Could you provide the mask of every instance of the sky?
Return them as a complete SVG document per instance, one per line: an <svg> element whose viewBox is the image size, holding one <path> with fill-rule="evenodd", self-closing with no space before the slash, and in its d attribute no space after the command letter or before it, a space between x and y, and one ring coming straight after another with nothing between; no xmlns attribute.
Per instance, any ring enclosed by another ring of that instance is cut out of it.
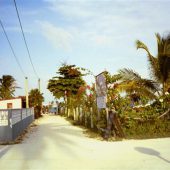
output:
<svg viewBox="0 0 170 170"><path fill-rule="evenodd" d="M153 55L157 55L157 49L155 33L160 33L162 37L170 31L170 1L168 0L16 0L23 28L33 63L39 78L41 79L41 91L44 95L46 104L54 99L50 92L46 89L49 79L56 75L56 72L63 62L88 69L96 75L105 70L109 71L112 74L116 74L120 68L130 68L137 72L143 77L149 78L149 74L147 56L145 52L141 50L137 50L135 44L136 39L146 43ZM13 0L0 0L0 18L6 30L17 57L24 71L24 76L19 68L6 39L0 26L0 78L3 75L11 75L16 79L17 85L22 88L17 90L15 96L21 95L25 95L24 84L24 77L28 76L29 90L38 87L38 80L32 68L26 49L22 36ZM84 79L89 83L94 82L94 77L90 76Z"/></svg>

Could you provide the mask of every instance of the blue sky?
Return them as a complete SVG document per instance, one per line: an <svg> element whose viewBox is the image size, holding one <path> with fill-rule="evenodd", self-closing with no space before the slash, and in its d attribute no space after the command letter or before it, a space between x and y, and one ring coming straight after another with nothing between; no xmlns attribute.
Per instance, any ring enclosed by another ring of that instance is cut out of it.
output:
<svg viewBox="0 0 170 170"><path fill-rule="evenodd" d="M61 63L65 62L89 69L96 75L106 69L114 75L120 68L129 68L133 69L139 73L144 77L149 77L149 74L146 55L143 51L135 49L135 41L138 39L146 43L154 55L156 55L156 44L155 33L159 33L163 35L170 31L170 24L169 20L170 16L170 0L149 0L151 1L141 0L90 0L16 0L26 38L34 65L38 74L41 79L41 89L44 94L46 104L53 99L52 95L46 89L47 83L50 78L54 76ZM36 88L38 83L30 63L22 37L14 5L13 0L0 0L0 16L16 54L29 80L29 89ZM8 44L0 27L0 76L7 74L13 75L21 89L17 90L16 95L24 95L24 77L19 69L17 64L11 52ZM94 81L93 77L85 78L89 83Z"/></svg>

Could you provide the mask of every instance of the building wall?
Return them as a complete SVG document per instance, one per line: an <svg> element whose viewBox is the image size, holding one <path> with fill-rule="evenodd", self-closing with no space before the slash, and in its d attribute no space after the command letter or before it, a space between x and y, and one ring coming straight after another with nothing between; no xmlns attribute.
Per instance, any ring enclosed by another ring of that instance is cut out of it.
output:
<svg viewBox="0 0 170 170"><path fill-rule="evenodd" d="M7 105L8 103L12 103L12 109L21 109L22 107L22 99L20 98L16 99L4 100L0 100L0 109L7 109Z"/></svg>
<svg viewBox="0 0 170 170"><path fill-rule="evenodd" d="M34 108L31 108L27 109L8 109L0 110L0 143L7 142L15 140L18 136L24 132L24 128L25 130L29 125L30 124L34 121Z"/></svg>

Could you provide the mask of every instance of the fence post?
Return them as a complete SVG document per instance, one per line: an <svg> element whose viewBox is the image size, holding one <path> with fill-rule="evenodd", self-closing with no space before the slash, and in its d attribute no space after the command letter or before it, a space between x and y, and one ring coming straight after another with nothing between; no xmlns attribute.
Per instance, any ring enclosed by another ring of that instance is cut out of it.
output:
<svg viewBox="0 0 170 170"><path fill-rule="evenodd" d="M80 115L79 111L79 107L76 107L76 120L79 121L79 115Z"/></svg>
<svg viewBox="0 0 170 170"><path fill-rule="evenodd" d="M93 110L91 106L90 108L90 112L91 124L91 125L92 130L94 126L93 123Z"/></svg>
<svg viewBox="0 0 170 170"><path fill-rule="evenodd" d="M75 111L76 113L76 108L73 108L73 118L75 122L76 118L76 114Z"/></svg>
<svg viewBox="0 0 170 170"><path fill-rule="evenodd" d="M87 120L85 119L87 119L86 114L86 110L85 108L84 115L85 126L85 128L87 124Z"/></svg>
<svg viewBox="0 0 170 170"><path fill-rule="evenodd" d="M97 107L97 119L99 122L100 118L100 111Z"/></svg>
<svg viewBox="0 0 170 170"><path fill-rule="evenodd" d="M107 128L108 126L109 116L109 112L107 107L106 110L106 116Z"/></svg>
<svg viewBox="0 0 170 170"><path fill-rule="evenodd" d="M80 122L82 123L83 112L82 111L82 107L80 107Z"/></svg>
<svg viewBox="0 0 170 170"><path fill-rule="evenodd" d="M67 106L66 110L68 118L70 116L69 112L69 108Z"/></svg>

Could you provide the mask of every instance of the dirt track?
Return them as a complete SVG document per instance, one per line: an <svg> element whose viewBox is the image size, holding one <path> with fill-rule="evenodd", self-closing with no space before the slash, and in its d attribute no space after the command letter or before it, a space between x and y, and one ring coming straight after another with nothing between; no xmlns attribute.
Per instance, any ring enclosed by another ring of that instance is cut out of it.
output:
<svg viewBox="0 0 170 170"><path fill-rule="evenodd" d="M5 170L61 170L65 169L72 170L141 170L170 170L170 138L159 139L141 140L132 140L117 142L110 142L100 141L86 137L83 133L81 128L73 126L63 118L58 116L45 116L38 122L37 130L32 133L20 144L8 146L0 146L0 169Z"/></svg>

